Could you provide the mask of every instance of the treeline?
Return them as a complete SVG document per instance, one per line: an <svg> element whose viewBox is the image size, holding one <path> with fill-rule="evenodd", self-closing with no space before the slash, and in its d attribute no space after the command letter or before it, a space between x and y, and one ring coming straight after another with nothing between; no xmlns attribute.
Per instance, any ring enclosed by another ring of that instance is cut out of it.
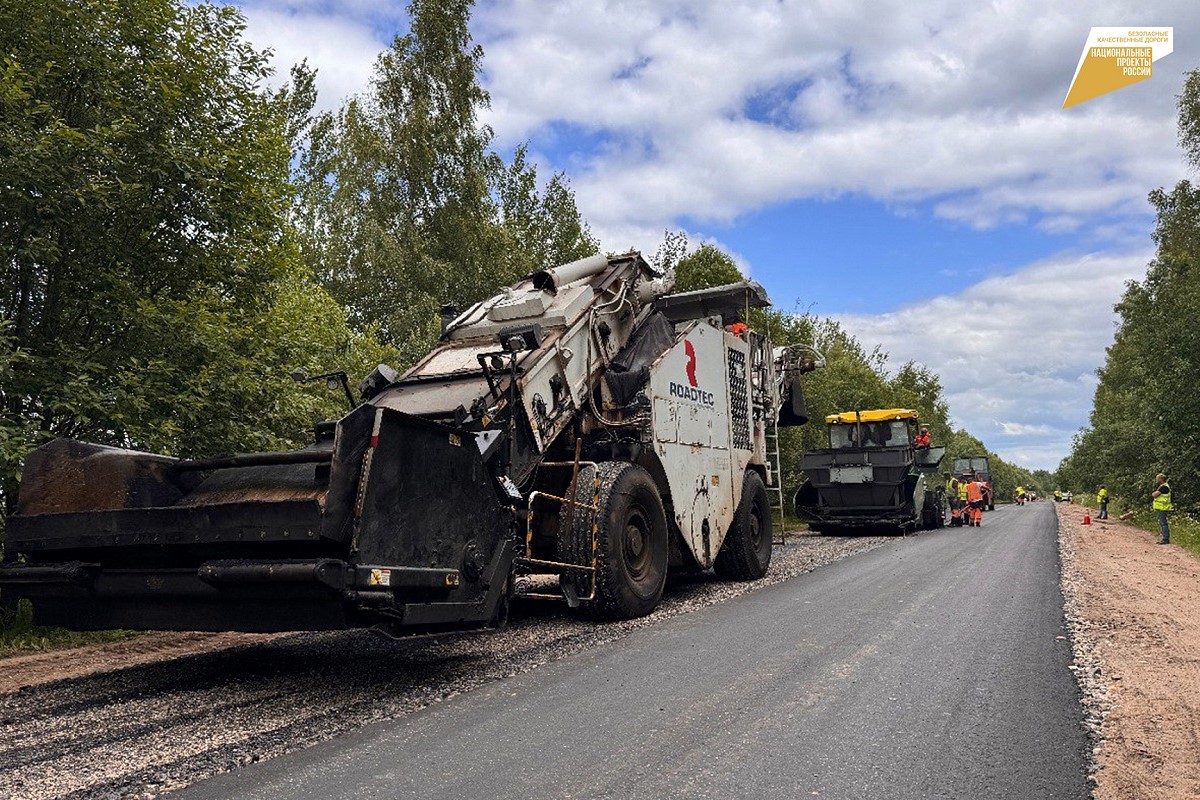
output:
<svg viewBox="0 0 1200 800"><path fill-rule="evenodd" d="M291 382L290 371L343 369L357 378L381 361L405 368L437 339L439 305L450 300L464 307L538 267L563 263L599 251L563 174L539 176L524 147L502 155L478 116L489 100L479 81L482 52L469 36L470 0L412 0L410 30L380 53L369 88L331 113L318 113L313 71L300 63L282 90L267 90L268 55L248 45L237 9L169 0L0 0L0 512L12 510L23 455L48 438L64 436L185 456L289 447L304 442L313 421L338 412L337 395ZM951 428L939 378L915 362L889 373L884 354L865 348L834 321L774 311L756 321L783 343L814 343L829 362L807 382L813 416L856 407L914 406L953 454L983 452L980 441ZM709 245L690 251L684 238L672 233L655 254L660 267L678 267L681 290L741 279L730 258ZM791 487L800 448L820 443L820 425L787 434L783 461ZM1028 474L994 460L1000 496Z"/></svg>
<svg viewBox="0 0 1200 800"><path fill-rule="evenodd" d="M1157 251L1142 281L1131 281L1117 306L1118 324L1113 344L1108 348L1097 386L1088 426L1077 435L1070 454L1061 464L1055 478L1065 487L1090 494L1104 484L1117 500L1136 507L1148 507L1156 473L1163 472L1170 478L1175 506L1196 513L1200 505L1200 392L1200 216L1200 188L1183 179L1173 189L1158 189L1149 195L1158 216L1153 236ZM1178 101L1180 143L1190 168L1200 171L1200 70L1189 73Z"/></svg>

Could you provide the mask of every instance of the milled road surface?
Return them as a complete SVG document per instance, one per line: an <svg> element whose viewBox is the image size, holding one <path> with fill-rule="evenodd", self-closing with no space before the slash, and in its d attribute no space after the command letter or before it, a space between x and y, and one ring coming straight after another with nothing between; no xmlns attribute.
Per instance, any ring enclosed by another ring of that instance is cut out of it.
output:
<svg viewBox="0 0 1200 800"><path fill-rule="evenodd" d="M988 513L982 529L948 529L895 542L783 583L634 632L619 641L471 691L433 707L194 785L181 798L594 798L698 797L793 798L1085 798L1085 729L1063 628L1055 518L1049 503Z"/></svg>

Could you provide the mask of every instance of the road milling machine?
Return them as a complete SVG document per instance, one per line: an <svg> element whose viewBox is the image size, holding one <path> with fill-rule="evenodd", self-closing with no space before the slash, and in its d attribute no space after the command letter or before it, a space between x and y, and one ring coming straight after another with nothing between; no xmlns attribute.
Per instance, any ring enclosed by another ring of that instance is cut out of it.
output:
<svg viewBox="0 0 1200 800"><path fill-rule="evenodd" d="M589 258L536 273L460 313L447 309L438 346L401 376L383 365L361 383L357 406L341 419L316 424L313 443L300 450L188 460L58 438L30 454L25 464L16 513L11 517L0 585L7 596L31 599L36 623L79 629L134 629L276 631L376 627L395 635L501 624L519 578L536 573L543 592L603 618L635 618L656 608L669 570L713 570L727 579L757 579L768 570L773 540L768 488L780 479L767 454L768 430L807 420L799 376L817 365L737 323L770 302L761 286L751 281L678 295L637 253Z"/></svg>
<svg viewBox="0 0 1200 800"><path fill-rule="evenodd" d="M794 497L796 514L814 531L833 534L883 532L906 533L918 529L931 529L944 526L946 505L945 488L936 471L945 455L945 447L915 447L914 441L918 426L917 412L906 408L841 412L826 417L830 447L807 451L801 456L801 468L807 478Z"/></svg>

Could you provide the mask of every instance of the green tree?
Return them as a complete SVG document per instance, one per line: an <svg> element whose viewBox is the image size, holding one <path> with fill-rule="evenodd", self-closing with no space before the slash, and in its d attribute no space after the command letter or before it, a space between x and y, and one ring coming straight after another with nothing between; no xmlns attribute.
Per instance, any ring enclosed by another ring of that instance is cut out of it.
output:
<svg viewBox="0 0 1200 800"><path fill-rule="evenodd" d="M945 399L940 377L927 366L913 361L908 361L888 380L897 406L917 410L922 423L928 426L933 440L938 443L946 443L950 438L952 431L949 417L950 413L948 403Z"/></svg>
<svg viewBox="0 0 1200 800"><path fill-rule="evenodd" d="M665 230L663 239L653 256L649 260L652 266L664 273L674 270L678 264L687 253L688 247L688 239L686 233L680 230L675 231ZM628 248L633 251L638 248Z"/></svg>
<svg viewBox="0 0 1200 800"><path fill-rule="evenodd" d="M501 164L494 178L495 190L499 207L499 223L505 236L505 255L517 274L527 274L534 271L571 262L599 252L599 244L580 214L567 178L561 171L554 174L543 189L538 185L537 166L528 161L527 144L517 147L510 165Z"/></svg>
<svg viewBox="0 0 1200 800"><path fill-rule="evenodd" d="M675 291L682 292L739 282L746 279L730 256L715 246L705 243L679 260L675 267L676 275Z"/></svg>
<svg viewBox="0 0 1200 800"><path fill-rule="evenodd" d="M447 301L462 307L485 297L529 271L587 256L599 249L579 212L565 176L556 174L541 188L525 147L519 147L510 165L491 150L492 131L476 119L490 100L478 81L482 49L469 37L470 0L415 0L408 6L412 26L377 59L369 92L346 102L338 113L307 117L301 102L291 115L306 145L299 160L300 195L295 217L302 230L305 259L333 296L348 308L355 325L377 324L382 339L398 347L406 364L426 352L439 333L438 308Z"/></svg>
<svg viewBox="0 0 1200 800"><path fill-rule="evenodd" d="M19 477L21 460L27 451L28 443L34 439L29 420L9 410L20 405L13 396L17 366L27 355L16 348L6 321L0 320L0 486L14 486ZM0 535L3 531L3 507L0 505Z"/></svg>
<svg viewBox="0 0 1200 800"><path fill-rule="evenodd" d="M1060 466L1056 477L1072 490L1091 492L1103 483L1117 497L1145 505L1155 473L1163 471L1173 478L1176 505L1191 510L1200 509L1200 492L1187 490L1200 482L1200 399L1194 391L1200 376L1200 331L1194 321L1200 317L1200 189L1185 179L1169 190L1159 188L1149 195L1158 216L1153 236L1157 251L1142 280L1130 282L1116 309L1120 321L1101 370L1088 426L1077 435L1070 455ZM1192 169L1200 169L1200 71L1188 74L1179 101L1179 141Z"/></svg>
<svg viewBox="0 0 1200 800"><path fill-rule="evenodd" d="M689 242L686 232L668 230L650 262L661 272L675 271L675 292L687 292L742 281L746 279L731 256L716 246L705 243L689 253Z"/></svg>
<svg viewBox="0 0 1200 800"><path fill-rule="evenodd" d="M385 339L396 344L409 360L423 352L438 333L438 306L447 300L471 301L514 276L502 259L504 242L489 189L489 175L494 166L488 147L491 131L477 123L477 112L487 105L487 96L476 80L482 51L471 43L468 28L470 1L410 3L411 28L378 57L369 92L346 103L337 115L324 115L311 125L310 150L303 161L306 190L303 197L317 205L299 218L312 224L306 232L306 256L316 275L349 310L355 325L377 322Z"/></svg>
<svg viewBox="0 0 1200 800"><path fill-rule="evenodd" d="M362 336L351 332L337 304L306 277L288 218L294 194L290 181L289 104L261 88L268 71L266 56L243 40L243 19L233 8L159 0L0 0L0 327L9 332L0 354L5 449L4 506L14 502L14 452L19 455L45 437L66 436L187 455L294 443L327 399L299 391L287 381L288 368L337 361L364 363L376 354Z"/></svg>

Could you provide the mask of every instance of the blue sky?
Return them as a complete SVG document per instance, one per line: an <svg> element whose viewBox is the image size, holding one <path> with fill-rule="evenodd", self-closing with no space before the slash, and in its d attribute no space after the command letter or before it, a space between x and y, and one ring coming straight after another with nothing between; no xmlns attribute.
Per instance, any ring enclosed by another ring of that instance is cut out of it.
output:
<svg viewBox="0 0 1200 800"><path fill-rule="evenodd" d="M801 199L779 203L725 223L705 225L701 220L680 219L684 229L700 230L722 242L753 267L754 277L773 290L773 301L784 306L800 305L822 314L887 312L902 304L917 303L933 294L962 292L986 276L1012 272L1032 262L1079 245L1078 234L1048 233L1025 224L1007 224L981 230L962 223L935 218L927 204L901 209L859 195L829 199Z"/></svg>
<svg viewBox="0 0 1200 800"><path fill-rule="evenodd" d="M667 227L723 247L787 309L797 305L836 317L869 346L881 344L896 365L911 358L928 364L942 375L953 417L1003 455L1029 467L1054 467L1087 417L1097 369L1114 330L1112 307L1127 280L1140 278L1152 253L1149 191L1188 176L1176 146L1174 105L1184 72L1199 65L1200 3L1108 0L1048 4L1037 0L955 1L812 0L477 0L471 31L484 50L483 79L493 101L485 116L502 154L525 141L544 170L568 174L582 211L607 250L636 246L653 253ZM331 108L366 86L374 57L404 24L404 4L351 0L242 0L252 42L274 48L280 72L303 57L318 69L322 105ZM1150 80L1065 111L1060 106L1092 25L1174 26L1175 53L1156 63Z"/></svg>

